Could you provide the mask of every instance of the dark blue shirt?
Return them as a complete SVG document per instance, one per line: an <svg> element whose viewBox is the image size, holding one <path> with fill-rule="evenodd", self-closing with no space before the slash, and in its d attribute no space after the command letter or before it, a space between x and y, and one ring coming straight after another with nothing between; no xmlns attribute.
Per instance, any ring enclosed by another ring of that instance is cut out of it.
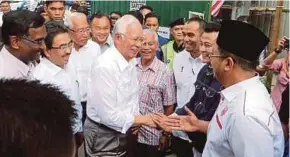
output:
<svg viewBox="0 0 290 157"><path fill-rule="evenodd" d="M158 49L156 53L156 56L159 60L163 61L163 53L161 47L169 41L165 38L163 38L163 37L158 35L158 39L159 45Z"/></svg>
<svg viewBox="0 0 290 157"><path fill-rule="evenodd" d="M197 79L195 83L195 87L196 89L194 94L186 105L196 116L197 118L201 120L210 121L212 118L218 106L220 99L221 84L215 79L212 68L208 65L205 65L200 71L198 74ZM199 132L192 132L188 133L189 137L193 142L194 147L200 152L202 153L206 140L206 134ZM187 115L186 110L185 112L184 108L181 108L176 111L176 114L181 115Z"/></svg>

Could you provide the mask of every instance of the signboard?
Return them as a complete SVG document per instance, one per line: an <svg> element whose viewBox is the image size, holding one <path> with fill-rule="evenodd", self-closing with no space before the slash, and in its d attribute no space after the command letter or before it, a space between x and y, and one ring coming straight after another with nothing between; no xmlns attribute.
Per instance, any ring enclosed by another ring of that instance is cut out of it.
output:
<svg viewBox="0 0 290 157"><path fill-rule="evenodd" d="M160 26L158 30L158 35L159 35L167 39L171 38L170 37L170 28L168 27L162 27Z"/></svg>
<svg viewBox="0 0 290 157"><path fill-rule="evenodd" d="M139 10L140 7L144 5L146 5L146 0L130 0L130 11Z"/></svg>
<svg viewBox="0 0 290 157"><path fill-rule="evenodd" d="M204 20L204 13L196 12L189 11L189 18L188 16L189 20L191 17L198 17Z"/></svg>

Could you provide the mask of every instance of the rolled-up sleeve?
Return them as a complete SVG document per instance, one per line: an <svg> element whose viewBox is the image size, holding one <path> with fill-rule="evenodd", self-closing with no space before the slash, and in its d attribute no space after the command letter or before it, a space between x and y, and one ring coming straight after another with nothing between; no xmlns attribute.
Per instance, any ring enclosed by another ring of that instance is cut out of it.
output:
<svg viewBox="0 0 290 157"><path fill-rule="evenodd" d="M118 107L117 95L118 81L115 75L116 75L114 71L109 69L105 67L96 67L92 69L91 78L89 82L89 97L88 101L89 105L93 106L94 109L100 119L101 123L115 130L125 134L129 128L133 125L134 121L134 117L130 109L126 109L122 110Z"/></svg>

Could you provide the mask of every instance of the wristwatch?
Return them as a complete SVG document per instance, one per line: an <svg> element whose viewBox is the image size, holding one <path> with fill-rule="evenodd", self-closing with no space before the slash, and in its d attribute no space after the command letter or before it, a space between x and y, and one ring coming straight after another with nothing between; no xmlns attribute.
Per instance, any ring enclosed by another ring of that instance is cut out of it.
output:
<svg viewBox="0 0 290 157"><path fill-rule="evenodd" d="M275 53L280 54L282 50L281 48L276 48L274 49Z"/></svg>

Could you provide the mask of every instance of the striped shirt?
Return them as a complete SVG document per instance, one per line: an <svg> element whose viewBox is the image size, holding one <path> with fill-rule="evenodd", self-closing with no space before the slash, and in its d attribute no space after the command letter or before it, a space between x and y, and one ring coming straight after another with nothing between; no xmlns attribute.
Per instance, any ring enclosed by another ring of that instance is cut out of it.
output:
<svg viewBox="0 0 290 157"><path fill-rule="evenodd" d="M142 115L146 115L158 112L164 113L164 106L172 105L176 103L176 92L174 78L173 73L168 69L166 65L155 57L153 61L149 67L143 68L141 63L141 59L138 60L137 68L138 74L138 78L140 87L140 91L139 102L140 112ZM161 131L147 126L142 126L139 131L138 136L138 142L149 145L155 145L153 146L159 145L159 140L161 136Z"/></svg>

